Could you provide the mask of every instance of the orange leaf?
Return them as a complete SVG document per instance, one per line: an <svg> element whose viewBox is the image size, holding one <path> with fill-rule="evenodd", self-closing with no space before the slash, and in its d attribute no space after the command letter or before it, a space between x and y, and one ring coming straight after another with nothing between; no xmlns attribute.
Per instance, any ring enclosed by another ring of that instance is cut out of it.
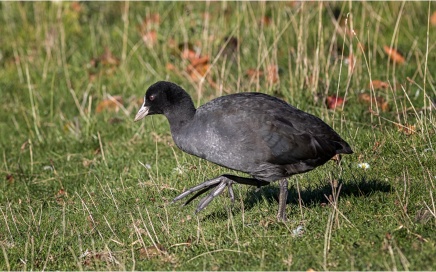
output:
<svg viewBox="0 0 436 272"><path fill-rule="evenodd" d="M175 64L169 63L166 64L166 69L169 71L173 71L177 68L173 65Z"/></svg>
<svg viewBox="0 0 436 272"><path fill-rule="evenodd" d="M416 133L416 126L414 125L407 124L403 125L396 123L395 122L395 126L399 129L397 130L404 133L407 135L411 135L415 133Z"/></svg>
<svg viewBox="0 0 436 272"><path fill-rule="evenodd" d="M436 11L434 12L433 12L430 18L430 21L433 26L436 26Z"/></svg>
<svg viewBox="0 0 436 272"><path fill-rule="evenodd" d="M157 32L153 30L146 32L142 37L142 38L144 42L148 47L152 47L157 41Z"/></svg>
<svg viewBox="0 0 436 272"><path fill-rule="evenodd" d="M263 16L260 21L259 23L265 25L265 26L269 26L271 23L271 18L267 16Z"/></svg>
<svg viewBox="0 0 436 272"><path fill-rule="evenodd" d="M263 76L264 72L263 71L251 68L246 71L246 75L250 77L250 78Z"/></svg>
<svg viewBox="0 0 436 272"><path fill-rule="evenodd" d="M103 110L119 112L120 104L124 103L121 96L113 96L113 97L106 99L102 101L98 104L96 108L96 112L99 113L103 111Z"/></svg>
<svg viewBox="0 0 436 272"><path fill-rule="evenodd" d="M337 95L331 95L326 98L326 102L328 109L334 109L341 106L345 101L344 102L344 98L336 96Z"/></svg>
<svg viewBox="0 0 436 272"><path fill-rule="evenodd" d="M374 88L375 89L387 89L389 86L390 85L386 82L384 82L380 80L373 80L369 85L370 90L372 85Z"/></svg>
<svg viewBox="0 0 436 272"><path fill-rule="evenodd" d="M267 67L267 73L266 77L269 83L270 82L272 84L277 82L279 80L279 76L278 71L279 70L277 65L271 65Z"/></svg>
<svg viewBox="0 0 436 272"><path fill-rule="evenodd" d="M81 4L79 2L75 1L73 2L72 2L70 6L72 10L76 12L77 13L79 13L82 9Z"/></svg>
<svg viewBox="0 0 436 272"><path fill-rule="evenodd" d="M191 49L187 48L184 48L181 52L181 58L184 59L191 60L197 58L197 55L195 51Z"/></svg>
<svg viewBox="0 0 436 272"><path fill-rule="evenodd" d="M359 94L359 100L367 104L376 104L377 102L378 107L380 107L383 113L384 112L389 111L389 105L386 100L382 97L381 96L377 97L370 97L372 96L366 93L361 93L363 94Z"/></svg>
<svg viewBox="0 0 436 272"><path fill-rule="evenodd" d="M399 64L403 64L405 62L405 58L396 50L388 46L384 46L384 50L387 55L389 56L391 60Z"/></svg>
<svg viewBox="0 0 436 272"><path fill-rule="evenodd" d="M209 57L207 56L203 56L205 57L200 57L191 59L190 61L192 66L204 65L208 63L209 61Z"/></svg>
<svg viewBox="0 0 436 272"><path fill-rule="evenodd" d="M187 71L192 79L197 82L201 80L204 76L208 70L210 66L209 64L204 64L206 65L199 65L195 66L189 65L187 69Z"/></svg>
<svg viewBox="0 0 436 272"><path fill-rule="evenodd" d="M113 65L117 66L120 62L120 60L112 54L112 53L108 47L107 48L106 46L105 51L99 58L99 60L103 63L101 64L108 65Z"/></svg>

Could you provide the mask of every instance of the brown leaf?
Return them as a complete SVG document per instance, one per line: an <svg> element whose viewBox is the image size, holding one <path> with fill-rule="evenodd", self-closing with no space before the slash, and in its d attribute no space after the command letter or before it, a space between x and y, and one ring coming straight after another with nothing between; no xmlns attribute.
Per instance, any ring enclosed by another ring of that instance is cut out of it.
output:
<svg viewBox="0 0 436 272"><path fill-rule="evenodd" d="M194 59L198 57L194 49L189 46L182 48L181 53L181 58L184 59L189 60L189 61Z"/></svg>
<svg viewBox="0 0 436 272"><path fill-rule="evenodd" d="M372 85L374 88L375 89L387 89L389 86L390 85L386 82L379 80L373 80L369 85L370 90Z"/></svg>
<svg viewBox="0 0 436 272"><path fill-rule="evenodd" d="M416 127L415 125L407 124L403 125L396 123L395 124L395 125L398 129L398 131L402 132L407 135L411 135L416 133Z"/></svg>
<svg viewBox="0 0 436 272"><path fill-rule="evenodd" d="M260 21L259 24L264 24L262 25L269 26L271 23L271 18L267 16L263 16Z"/></svg>
<svg viewBox="0 0 436 272"><path fill-rule="evenodd" d="M381 96L377 97L373 97L370 95L366 93L361 93L363 94L359 94L359 100L367 104L373 104L377 103L378 107L380 107L383 113L389 111L389 106L386 100L382 97Z"/></svg>
<svg viewBox="0 0 436 272"><path fill-rule="evenodd" d="M430 23L431 21L432 26L436 26L436 11L434 11L431 16L430 19Z"/></svg>
<svg viewBox="0 0 436 272"><path fill-rule="evenodd" d="M145 248L143 246L139 251L139 258L143 260L145 259L149 259L163 255L166 253L166 249L160 244L156 244L156 246L152 245Z"/></svg>
<svg viewBox="0 0 436 272"><path fill-rule="evenodd" d="M263 76L264 72L263 71L251 68L246 71L246 75L250 77L251 78L258 78L262 76Z"/></svg>
<svg viewBox="0 0 436 272"><path fill-rule="evenodd" d="M171 63L167 63L166 66L166 70L171 71L177 70L176 69L175 65Z"/></svg>
<svg viewBox="0 0 436 272"><path fill-rule="evenodd" d="M405 62L405 58L403 57L401 53L394 49L389 47L389 46L383 46L385 53L389 56L391 60L399 64L403 64Z"/></svg>
<svg viewBox="0 0 436 272"><path fill-rule="evenodd" d="M121 96L113 96L111 97L106 99L102 101L97 105L96 109L96 113L101 113L103 110L110 111L118 112L120 108L120 103L122 106L123 101Z"/></svg>
<svg viewBox="0 0 436 272"><path fill-rule="evenodd" d="M157 39L157 32L154 30L150 30L142 35L142 38L147 47L151 48L155 43L156 45Z"/></svg>
<svg viewBox="0 0 436 272"><path fill-rule="evenodd" d="M266 73L267 73L266 77L269 83L273 84L277 82L278 82L279 78L279 70L277 65L271 65L267 67L267 69Z"/></svg>
<svg viewBox="0 0 436 272"><path fill-rule="evenodd" d="M199 82L205 75L207 72L210 66L209 64L204 64L206 65L199 65L195 66L189 65L187 69L187 71L190 76L195 82Z"/></svg>
<svg viewBox="0 0 436 272"><path fill-rule="evenodd" d="M67 192L62 188L57 192L56 196L57 198L60 197L67 196Z"/></svg>
<svg viewBox="0 0 436 272"><path fill-rule="evenodd" d="M73 11L77 13L78 13L82 10L82 6L81 5L78 1L73 1L75 2L72 2L70 6Z"/></svg>
<svg viewBox="0 0 436 272"><path fill-rule="evenodd" d="M328 109L336 109L338 107L343 106L341 105L345 102L343 97L340 97L335 95L331 95L326 98L326 104Z"/></svg>
<svg viewBox="0 0 436 272"><path fill-rule="evenodd" d="M201 65L206 65L209 61L209 57L207 56L202 56L204 57L199 56L198 58L194 58L190 59L191 65L195 67Z"/></svg>
<svg viewBox="0 0 436 272"><path fill-rule="evenodd" d="M8 183L13 183L14 180L14 176L11 174L7 174L6 177L6 181L7 179Z"/></svg>
<svg viewBox="0 0 436 272"><path fill-rule="evenodd" d="M28 145L30 144L28 140L26 141L22 144L20 149L21 151L21 152L25 150Z"/></svg>
<svg viewBox="0 0 436 272"><path fill-rule="evenodd" d="M106 46L105 51L99 58L100 62L104 65L108 65L115 66L119 65L120 61L117 57L114 56L108 47L107 48Z"/></svg>

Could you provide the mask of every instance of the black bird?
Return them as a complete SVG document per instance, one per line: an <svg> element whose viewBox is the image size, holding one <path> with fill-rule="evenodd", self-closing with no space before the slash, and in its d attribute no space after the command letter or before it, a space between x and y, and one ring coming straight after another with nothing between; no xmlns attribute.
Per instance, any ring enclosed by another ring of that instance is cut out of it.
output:
<svg viewBox="0 0 436 272"><path fill-rule="evenodd" d="M300 110L277 98L265 94L252 92L232 94L219 97L207 103L196 109L191 98L186 91L179 86L170 82L160 81L150 86L146 92L143 104L133 120L137 121L148 115L157 114L164 114L169 122L172 136L175 143L181 150L219 165L251 175L253 179L226 174L204 182L184 192L175 198L173 202L177 201L191 194L195 193L185 204L211 189L211 192L199 202L196 212L201 211L218 195L227 187L231 200L235 201L232 184L237 183L258 186L264 186L276 180L280 181L279 207L277 216L278 220L287 220L285 211L288 189L287 178L293 175L309 171L325 163L337 154L349 154L354 153L349 145L328 125L319 118Z"/></svg>

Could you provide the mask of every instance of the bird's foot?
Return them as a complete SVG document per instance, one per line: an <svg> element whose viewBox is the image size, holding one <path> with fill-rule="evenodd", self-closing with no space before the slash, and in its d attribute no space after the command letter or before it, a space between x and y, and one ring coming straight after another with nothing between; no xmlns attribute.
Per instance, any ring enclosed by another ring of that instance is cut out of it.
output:
<svg viewBox="0 0 436 272"><path fill-rule="evenodd" d="M184 205L188 204L199 196L203 194L212 189L212 191L205 197L201 199L196 210L196 214L197 213L204 209L214 198L222 193L227 186L228 188L229 196L233 204L234 201L234 194L233 190L232 185L234 181L225 176L221 176L214 179L206 181L200 184L189 189L173 199L172 203L184 198L192 193L196 193L192 197L185 202Z"/></svg>
<svg viewBox="0 0 436 272"><path fill-rule="evenodd" d="M196 193L192 197L185 202L184 205L188 204L199 196L211 190L212 190L207 196L201 199L197 207L196 212L197 213L204 209L214 198L222 193L226 187L228 188L229 196L233 204L234 201L234 194L232 186L235 183L257 186L258 187L264 186L269 184L268 182L250 178L245 178L236 176L228 175L223 175L213 179L209 180L202 183L189 189L173 199L172 203L173 203L184 198L192 193Z"/></svg>

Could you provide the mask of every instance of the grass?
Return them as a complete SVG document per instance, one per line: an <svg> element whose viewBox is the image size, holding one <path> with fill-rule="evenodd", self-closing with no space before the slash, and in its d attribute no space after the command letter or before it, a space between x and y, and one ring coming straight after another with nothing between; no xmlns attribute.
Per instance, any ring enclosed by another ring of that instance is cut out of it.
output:
<svg viewBox="0 0 436 272"><path fill-rule="evenodd" d="M173 2L90 2L75 4L68 2L2 2L0 6L0 88L2 98L0 116L1 173L0 186L0 270L367 270L435 270L436 230L435 185L436 181L435 128L435 28L429 20L436 7L434 2L341 2L337 3ZM353 147L355 154L342 157L341 168L331 162L309 173L291 178L288 210L289 223L276 222L278 186L274 184L258 191L249 187L235 186L236 202L232 205L227 197L219 197L202 213L194 215L196 202L186 207L168 203L185 189L228 170L183 153L174 146L164 116L149 117L141 123L132 123L146 88L157 80L170 80L185 87L198 105L227 92L259 91L281 97L295 106L319 116L336 129ZM200 80L187 72L188 60L181 58L178 45L188 43L210 59ZM266 70L279 66L278 80L246 76L249 69ZM384 45L401 50L406 63L392 62L383 49ZM323 101L330 95L345 97L346 103L335 109L328 109ZM377 79L387 83L386 89L371 88L370 82ZM101 102L116 94L122 97L118 104ZM156 30L156 40L151 36L144 42L142 36ZM362 101L362 93L381 99ZM342 11L343 25L332 15ZM350 53L355 59L354 70L347 61ZM362 170L357 165L366 162L371 166ZM160 20L152 19L154 14L160 14Z"/></svg>

